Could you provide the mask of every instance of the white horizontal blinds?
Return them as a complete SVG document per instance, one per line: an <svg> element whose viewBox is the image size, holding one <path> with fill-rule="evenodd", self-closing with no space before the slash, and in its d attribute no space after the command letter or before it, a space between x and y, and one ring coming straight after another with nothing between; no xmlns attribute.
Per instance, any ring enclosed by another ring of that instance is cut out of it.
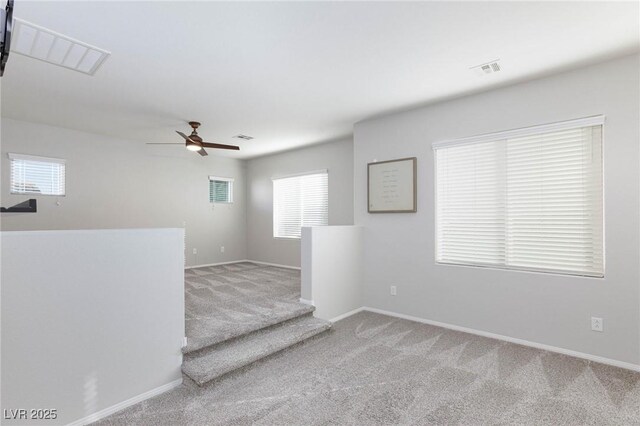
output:
<svg viewBox="0 0 640 426"><path fill-rule="evenodd" d="M229 203L233 202L233 183L234 179L232 178L209 176L209 198L211 203Z"/></svg>
<svg viewBox="0 0 640 426"><path fill-rule="evenodd" d="M226 181L212 180L210 183L210 189L209 193L210 197L210 202L230 202L229 196L230 192L230 182Z"/></svg>
<svg viewBox="0 0 640 426"><path fill-rule="evenodd" d="M210 202L229 202L229 182L225 181L212 180L214 181L210 181Z"/></svg>
<svg viewBox="0 0 640 426"><path fill-rule="evenodd" d="M490 265L503 265L505 261L505 190L504 141L495 141L479 144L457 146L436 150L437 198L437 260L443 262Z"/></svg>
<svg viewBox="0 0 640 426"><path fill-rule="evenodd" d="M328 177L327 173L313 174L300 176L301 202L301 226L324 226L328 225Z"/></svg>
<svg viewBox="0 0 640 426"><path fill-rule="evenodd" d="M65 196L65 160L42 157L26 156L15 154L9 154L10 162L10 192L18 194L31 194L52 195Z"/></svg>
<svg viewBox="0 0 640 426"><path fill-rule="evenodd" d="M604 276L603 220L602 124L571 128L562 122L557 131L545 126L541 131L526 129L521 136L511 131L508 136L498 135L492 141L486 135L475 141L455 142L436 146L437 234L437 261L444 263L497 266L516 269L556 272L592 276Z"/></svg>
<svg viewBox="0 0 640 426"><path fill-rule="evenodd" d="M602 165L602 126L591 126L510 139L507 146L507 264L512 266L553 270L596 276L602 276L604 271L603 257L603 188Z"/></svg>
<svg viewBox="0 0 640 426"><path fill-rule="evenodd" d="M299 237L302 220L302 206L300 192L300 180L297 176L291 178L277 179L273 181L274 199L273 198L274 220L274 237L278 237L282 238L289 237Z"/></svg>
<svg viewBox="0 0 640 426"><path fill-rule="evenodd" d="M274 237L287 238L301 238L301 226L319 226L328 224L328 174L324 172L276 179L273 180L274 198Z"/></svg>

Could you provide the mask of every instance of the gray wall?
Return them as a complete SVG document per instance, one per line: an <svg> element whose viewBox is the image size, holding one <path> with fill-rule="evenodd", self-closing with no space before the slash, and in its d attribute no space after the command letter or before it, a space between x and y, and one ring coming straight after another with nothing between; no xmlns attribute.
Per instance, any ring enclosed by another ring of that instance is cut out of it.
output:
<svg viewBox="0 0 640 426"><path fill-rule="evenodd" d="M636 364L640 362L639 235L639 175L640 57L636 55L517 85L355 124L354 149L355 181L355 224L365 226L364 271L364 301L367 306L554 346ZM434 259L434 221L433 142L589 116L606 114L604 140L606 259L606 277L597 279L481 268L436 265ZM413 214L367 214L366 209L366 164L375 158L380 161L411 156L418 157L418 212ZM591 332L590 316L604 317L604 333ZM397 285L397 297L389 296L389 285Z"/></svg>
<svg viewBox="0 0 640 426"><path fill-rule="evenodd" d="M247 239L248 243L248 258L253 260L298 267L300 266L300 240L278 239L273 238L273 223L272 178L285 175L328 168L329 190L329 225L353 225L353 143L351 139L337 141L250 160L247 167L248 207Z"/></svg>
<svg viewBox="0 0 640 426"><path fill-rule="evenodd" d="M148 392L156 392L181 382L181 349L185 327L183 255L182 251L183 229L129 229L125 230L94 230L2 232L0 238L2 245L1 261L2 298L1 309L2 333L1 406L6 409L57 408L57 420L2 421L3 425L68 424L84 418L83 425L97 419L86 418Z"/></svg>
<svg viewBox="0 0 640 426"><path fill-rule="evenodd" d="M1 164L2 169L1 206L10 206L31 197L9 194L9 152L62 158L66 159L66 197L36 196L39 211L34 214L2 214L1 230L33 230L162 227L182 227L186 221L187 266L246 259L245 161L212 156L202 157L177 146L147 146L142 143L116 139L110 137L2 118ZM208 175L235 177L233 205L210 204L208 198ZM225 246L225 253L220 253L220 246ZM197 248L197 255L193 255L193 248Z"/></svg>

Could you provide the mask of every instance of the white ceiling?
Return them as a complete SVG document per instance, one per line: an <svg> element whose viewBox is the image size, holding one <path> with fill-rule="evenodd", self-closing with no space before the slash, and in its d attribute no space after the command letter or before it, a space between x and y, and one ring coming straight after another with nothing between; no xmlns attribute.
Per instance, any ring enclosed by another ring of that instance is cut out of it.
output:
<svg viewBox="0 0 640 426"><path fill-rule="evenodd" d="M207 141L241 145L240 153L209 150L211 154L248 158L350 135L353 123L379 114L486 89L637 51L639 47L639 7L637 2L535 2L519 3L489 2L334 2L328 3L280 2L31 2L16 0L15 16L113 52L103 67L92 77L13 54L2 79L2 116L147 142L179 142L175 129L187 132L189 119L203 122L199 134ZM468 67L500 58L503 72L478 78ZM251 142L231 138L240 133L256 137ZM183 149L176 145L161 149Z"/></svg>

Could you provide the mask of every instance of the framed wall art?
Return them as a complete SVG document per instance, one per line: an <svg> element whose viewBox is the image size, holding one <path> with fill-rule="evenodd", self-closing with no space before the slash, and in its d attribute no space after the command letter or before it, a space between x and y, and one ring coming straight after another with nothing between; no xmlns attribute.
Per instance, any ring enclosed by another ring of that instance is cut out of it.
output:
<svg viewBox="0 0 640 426"><path fill-rule="evenodd" d="M417 167L417 161L416 157L368 163L368 175L368 213L409 213L417 211L417 183L416 179Z"/></svg>

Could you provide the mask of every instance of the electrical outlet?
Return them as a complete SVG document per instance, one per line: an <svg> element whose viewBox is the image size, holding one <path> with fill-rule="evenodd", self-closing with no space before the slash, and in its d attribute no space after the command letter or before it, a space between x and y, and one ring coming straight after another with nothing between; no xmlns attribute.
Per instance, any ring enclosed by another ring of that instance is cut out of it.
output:
<svg viewBox="0 0 640 426"><path fill-rule="evenodd" d="M187 346L188 343L186 335L184 338L183 336L183 342L182 346L183 348Z"/></svg>
<svg viewBox="0 0 640 426"><path fill-rule="evenodd" d="M593 317L591 319L591 327L592 331L604 332L603 331L603 318Z"/></svg>
<svg viewBox="0 0 640 426"><path fill-rule="evenodd" d="M397 294L397 288L394 284L394 286L390 286L390 293L392 296L396 296Z"/></svg>
<svg viewBox="0 0 640 426"><path fill-rule="evenodd" d="M196 255L197 253L197 248L193 248L193 254Z"/></svg>
<svg viewBox="0 0 640 426"><path fill-rule="evenodd" d="M220 247L220 252L223 253L225 252L225 247L223 246Z"/></svg>

